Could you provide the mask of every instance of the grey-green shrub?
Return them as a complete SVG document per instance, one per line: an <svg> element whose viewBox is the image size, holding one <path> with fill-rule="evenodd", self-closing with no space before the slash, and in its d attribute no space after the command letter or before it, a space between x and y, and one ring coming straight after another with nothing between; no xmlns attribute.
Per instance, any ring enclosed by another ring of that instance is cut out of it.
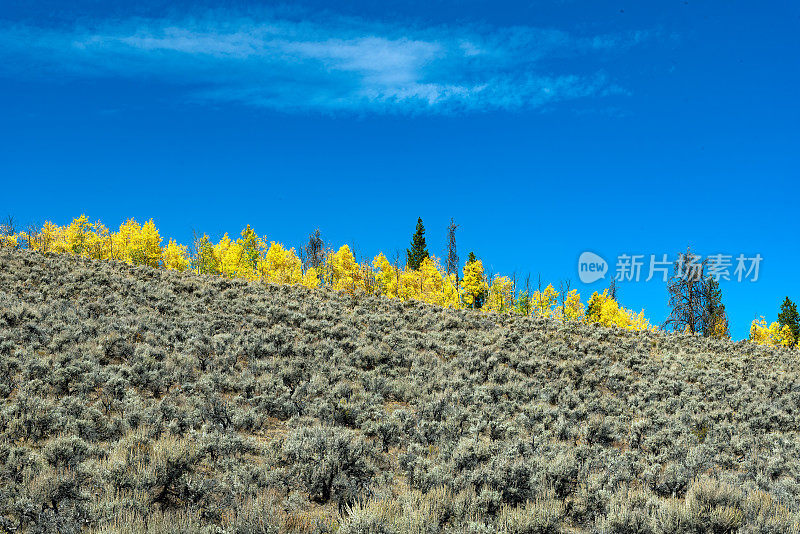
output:
<svg viewBox="0 0 800 534"><path fill-rule="evenodd" d="M636 333L594 326L437 308L417 303L253 283L5 249L0 254L0 530L42 532L323 532L356 527L346 510L364 505L363 529L386 527L401 532L474 532L557 528L573 533L609 531L699 534L714 531L773 534L797 531L800 508L800 365L796 351L661 333Z"/></svg>

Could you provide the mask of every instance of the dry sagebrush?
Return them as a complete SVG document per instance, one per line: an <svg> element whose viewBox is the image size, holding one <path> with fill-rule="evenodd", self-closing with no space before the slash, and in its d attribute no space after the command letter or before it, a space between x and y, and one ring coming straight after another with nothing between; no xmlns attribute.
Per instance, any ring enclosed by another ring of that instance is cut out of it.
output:
<svg viewBox="0 0 800 534"><path fill-rule="evenodd" d="M0 251L0 532L319 532L366 533L502 532L517 533L798 533L800 496L800 366L790 351L686 336L631 332L537 319L487 315L300 287L272 286L21 251Z"/></svg>

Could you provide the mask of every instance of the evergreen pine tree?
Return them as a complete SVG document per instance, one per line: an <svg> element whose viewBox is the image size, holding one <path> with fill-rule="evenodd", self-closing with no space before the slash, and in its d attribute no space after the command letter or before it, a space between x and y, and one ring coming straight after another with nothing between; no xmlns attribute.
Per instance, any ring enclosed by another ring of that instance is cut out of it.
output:
<svg viewBox="0 0 800 534"><path fill-rule="evenodd" d="M610 285L608 291L608 296L613 300L617 302L619 302L618 298L617 297L617 292L616 279L612 278L610 282Z"/></svg>
<svg viewBox="0 0 800 534"><path fill-rule="evenodd" d="M325 256L325 245L318 227L313 233L309 235L308 242L305 247L304 270L306 271L310 268L319 269L323 263Z"/></svg>
<svg viewBox="0 0 800 534"><path fill-rule="evenodd" d="M425 231L423 223L421 218L418 218L416 229L411 242L411 248L407 249L407 267L417 271L425 258L429 257L429 253L427 249L424 235Z"/></svg>
<svg viewBox="0 0 800 534"><path fill-rule="evenodd" d="M458 285L460 281L459 272L459 260L457 252L456 237L455 233L458 226L454 221L452 217L448 229L448 240L446 264L447 275L456 274L456 285Z"/></svg>
<svg viewBox="0 0 800 534"><path fill-rule="evenodd" d="M781 305L778 317L778 321L781 327L788 326L792 333L795 340L798 340L800 335L800 315L798 312L796 304L787 296Z"/></svg>
<svg viewBox="0 0 800 534"><path fill-rule="evenodd" d="M585 314L586 318L590 318L599 315L600 310L599 307L599 299L593 294L588 301L586 310Z"/></svg>
<svg viewBox="0 0 800 534"><path fill-rule="evenodd" d="M722 300L722 294L719 282L709 276L706 282L706 291L707 293L705 301L706 309L706 319L703 326L703 335L706 337L712 337L721 339L730 337L728 318Z"/></svg>

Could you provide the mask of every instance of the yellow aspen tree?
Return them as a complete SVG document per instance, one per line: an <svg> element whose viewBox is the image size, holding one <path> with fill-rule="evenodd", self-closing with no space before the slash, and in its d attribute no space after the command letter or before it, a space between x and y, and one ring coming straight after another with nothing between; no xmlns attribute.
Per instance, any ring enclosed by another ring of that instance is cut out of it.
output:
<svg viewBox="0 0 800 534"><path fill-rule="evenodd" d="M418 300L432 304L436 302L438 290L441 285L441 277L430 256L426 256L419 264L416 270L413 283L417 286Z"/></svg>
<svg viewBox="0 0 800 534"><path fill-rule="evenodd" d="M228 258L227 266L225 263L226 256L231 245L231 241L227 233L225 233L218 243L213 246L213 255L216 263L219 267L220 274L224 276L228 276L232 269L230 258Z"/></svg>
<svg viewBox="0 0 800 534"><path fill-rule="evenodd" d="M91 230L86 233L86 238L84 254L91 259L105 260L111 259L111 237L108 229L99 220L91 225Z"/></svg>
<svg viewBox="0 0 800 534"><path fill-rule="evenodd" d="M765 345L789 347L793 346L796 342L790 328L786 325L782 326L777 322L773 322L768 327L766 321L763 316L759 319L755 319L751 324L750 335L750 340L755 343Z"/></svg>
<svg viewBox="0 0 800 534"><path fill-rule="evenodd" d="M43 233L47 238L43 240L46 244L46 251L58 254L69 253L70 251L68 241L66 237L66 226L63 227L47 221L44 226Z"/></svg>
<svg viewBox="0 0 800 534"><path fill-rule="evenodd" d="M389 298L399 298L400 294L399 289L400 277L397 268L389 262L383 253L381 253L374 258L372 264L377 287L381 294Z"/></svg>
<svg viewBox="0 0 800 534"><path fill-rule="evenodd" d="M161 245L162 239L152 219L140 227L139 233L135 237L133 249L132 251L135 263L156 268L161 264Z"/></svg>
<svg viewBox="0 0 800 534"><path fill-rule="evenodd" d="M624 327L633 330L637 330L641 331L648 330L657 330L646 318L643 310L636 314L629 310L625 310L628 314L628 324Z"/></svg>
<svg viewBox="0 0 800 534"><path fill-rule="evenodd" d="M551 283L543 291L535 290L531 297L531 305L533 314L544 317L550 317L553 313L553 306L557 304L559 292L555 290Z"/></svg>
<svg viewBox="0 0 800 534"><path fill-rule="evenodd" d="M216 275L220 274L220 266L214 254L214 246L208 235L204 234L201 238L195 240L195 253L191 261L193 270L199 274L209 274Z"/></svg>
<svg viewBox="0 0 800 534"><path fill-rule="evenodd" d="M74 218L72 222L62 230L63 246L64 252L68 252L75 255L83 256L85 251L87 237L87 233L91 231L91 223L86 215L82 214L79 218Z"/></svg>
<svg viewBox="0 0 800 534"><path fill-rule="evenodd" d="M441 286L438 292L438 299L436 304L448 308L461 308L460 298L457 286L457 280L455 272L448 274L445 269L439 267L439 271L441 279Z"/></svg>
<svg viewBox="0 0 800 534"><path fill-rule="evenodd" d="M145 265L157 268L161 262L161 245L162 239L152 219L141 225L134 219L130 219L120 226L119 231L111 236L111 255L114 259L137 265Z"/></svg>
<svg viewBox="0 0 800 534"><path fill-rule="evenodd" d="M0 247L18 248L20 240L19 238L19 234L11 234L9 235L0 235Z"/></svg>
<svg viewBox="0 0 800 534"><path fill-rule="evenodd" d="M407 278L414 287L414 293L417 299L423 302L450 308L458 306L458 293L455 287L454 277L449 277L435 257L428 256L423 259L416 270L409 269Z"/></svg>
<svg viewBox="0 0 800 534"><path fill-rule="evenodd" d="M415 270L407 266L405 268L399 270L398 285L398 297L402 300L422 300L421 285L418 275Z"/></svg>
<svg viewBox="0 0 800 534"><path fill-rule="evenodd" d="M606 297L602 303L600 315L601 315L601 324L608 326L626 327L630 322L630 316L616 301L606 295Z"/></svg>
<svg viewBox="0 0 800 534"><path fill-rule="evenodd" d="M774 343L777 346L790 347L795 344L794 337L789 326L787 325L781 326L778 322L773 322L770 326L771 335Z"/></svg>
<svg viewBox="0 0 800 534"><path fill-rule="evenodd" d="M258 277L258 266L262 252L266 247L264 242L248 224L241 232L241 237L237 240L242 248L242 259L240 269L241 275L249 279L254 279Z"/></svg>
<svg viewBox="0 0 800 534"><path fill-rule="evenodd" d="M461 298L466 307L473 308L476 306L476 300L480 298L489 289L487 284L481 259L465 263L461 284Z"/></svg>
<svg viewBox="0 0 800 534"><path fill-rule="evenodd" d="M48 243L49 251L58 254L70 253L71 249L69 241L67 237L66 226L62 227L51 223L50 228L50 239Z"/></svg>
<svg viewBox="0 0 800 534"><path fill-rule="evenodd" d="M309 288L314 289L318 288L320 284L320 280L315 267L309 267L303 275L301 283L304 286Z"/></svg>
<svg viewBox="0 0 800 534"><path fill-rule="evenodd" d="M118 231L112 235L112 258L116 260L128 263L133 263L132 259L131 248L136 236L140 230L140 225L133 219L128 219L125 223L121 224Z"/></svg>
<svg viewBox="0 0 800 534"><path fill-rule="evenodd" d="M763 316L759 319L754 319L751 324L750 333L750 341L755 342L753 343L767 345L771 344L771 337L769 333L769 329Z"/></svg>
<svg viewBox="0 0 800 534"><path fill-rule="evenodd" d="M445 275L446 284L443 291L443 300L447 303L445 307L458 308L462 308L461 301L458 289L457 274L453 273L447 274L445 270Z"/></svg>
<svg viewBox="0 0 800 534"><path fill-rule="evenodd" d="M602 294L595 292L590 299L587 310L586 321L600 324L604 326L615 326L632 330L653 330L654 328L645 317L643 310L638 314L630 310L620 307L618 303L608 295L608 291L604 290Z"/></svg>
<svg viewBox="0 0 800 534"><path fill-rule="evenodd" d="M190 261L188 252L186 246L177 244L174 240L170 238L168 244L162 251L162 259L165 270L175 270L181 272L186 271L190 266Z"/></svg>
<svg viewBox="0 0 800 534"><path fill-rule="evenodd" d="M565 321L579 321L583 319L585 311L584 305L581 300L580 295L577 290L571 290L564 299L563 306L558 306L554 315L560 320Z"/></svg>
<svg viewBox="0 0 800 534"><path fill-rule="evenodd" d="M233 241L225 234L219 244L215 248L215 253L219 259L220 269L223 276L231 278L242 277L245 275L247 270L244 263L244 250L240 243Z"/></svg>
<svg viewBox="0 0 800 534"><path fill-rule="evenodd" d="M611 322L608 313L614 311L613 306L607 305L608 301L616 303L612 298L608 296L608 289L602 291L602 293L594 292L589 300L589 304L586 313L586 322L600 324L604 326L611 326Z"/></svg>
<svg viewBox="0 0 800 534"><path fill-rule="evenodd" d="M110 259L110 240L107 229L99 221L92 224L84 213L79 217L73 219L70 224L62 227L49 222L45 223L41 233L28 241L30 249L41 250L59 253L66 253L94 259Z"/></svg>
<svg viewBox="0 0 800 534"><path fill-rule="evenodd" d="M333 289L345 291L352 294L360 290L362 291L366 289L361 279L361 270L359 265L356 261L348 245L343 245L337 252L329 254L327 261L330 267L331 281L330 285Z"/></svg>
<svg viewBox="0 0 800 534"><path fill-rule="evenodd" d="M271 242L269 249L260 262L259 267L259 272L263 281L278 284L294 284L303 282L303 277L301 263L293 248L287 250L279 243Z"/></svg>
<svg viewBox="0 0 800 534"><path fill-rule="evenodd" d="M712 320L714 321L711 330L711 337L718 339L730 339L730 336L728 322L726 316L713 318Z"/></svg>
<svg viewBox="0 0 800 534"><path fill-rule="evenodd" d="M503 276L496 276L489 287L484 305L482 309L484 311L498 313L509 313L514 310L514 293L513 282L509 277Z"/></svg>
<svg viewBox="0 0 800 534"><path fill-rule="evenodd" d="M54 243L59 239L60 229L58 226L49 221L46 221L43 226L39 236L33 243L33 249L43 252L57 252L54 249Z"/></svg>

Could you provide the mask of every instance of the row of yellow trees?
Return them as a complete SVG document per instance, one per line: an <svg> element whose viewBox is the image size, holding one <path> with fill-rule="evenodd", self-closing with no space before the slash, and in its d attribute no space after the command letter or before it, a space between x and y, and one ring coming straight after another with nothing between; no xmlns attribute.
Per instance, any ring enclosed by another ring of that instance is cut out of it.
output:
<svg viewBox="0 0 800 534"><path fill-rule="evenodd" d="M789 347L795 347L800 349L800 340L796 339L788 325L781 326L779 322L773 322L768 326L764 316L752 321L750 331L750 340L758 344L774 346Z"/></svg>
<svg viewBox="0 0 800 534"><path fill-rule="evenodd" d="M371 263L358 262L347 245L327 252L319 266L304 268L295 250L262 238L248 225L234 241L226 234L215 244L206 234L198 239L191 254L187 247L169 239L166 246L152 219L142 225L130 218L114 233L99 222L92 222L83 214L64 227L47 221L40 230L0 236L0 245L26 248L47 253L66 253L94 259L123 261L130 264L185 271L280 284L300 284L313 289L321 285L353 294L370 293L403 300L412 299L449 308L476 308L488 312L551 317L564 321L586 321L636 330L654 329L641 312L637 314L622 307L605 292L593 294L585 307L576 289L562 295L551 285L539 290L517 294L512 280L506 276L497 276L488 281L481 260L467 261L459 283L454 273L448 274L434 256L424 259L417 270L390 262L384 254L378 254Z"/></svg>

